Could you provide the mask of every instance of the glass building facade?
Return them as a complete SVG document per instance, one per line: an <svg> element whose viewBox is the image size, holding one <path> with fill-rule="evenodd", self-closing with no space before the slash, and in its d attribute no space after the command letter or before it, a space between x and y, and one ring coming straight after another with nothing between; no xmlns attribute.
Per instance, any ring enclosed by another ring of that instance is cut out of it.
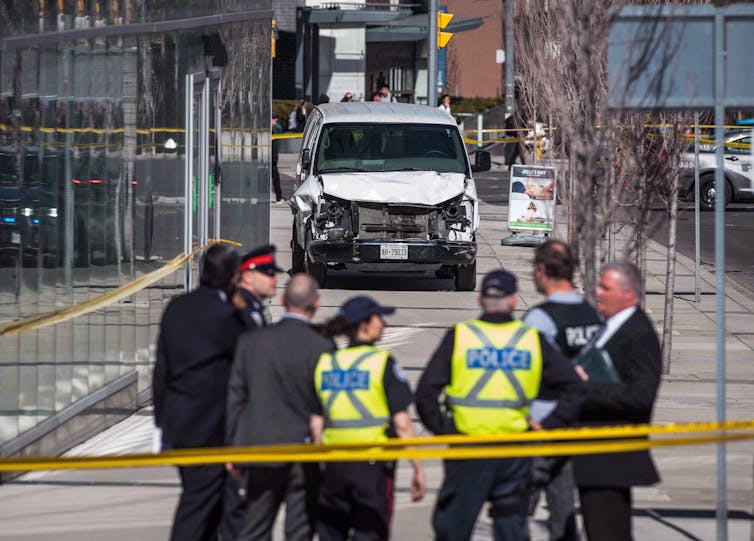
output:
<svg viewBox="0 0 754 541"><path fill-rule="evenodd" d="M213 237L238 241L246 249L269 239L271 47L271 1L171 0L0 0L0 323L27 318L89 300L162 267L168 261ZM142 398L148 397L155 342L162 310L168 299L196 283L196 260L190 269L181 270L125 300L65 322L39 329L0 337L0 446L78 404L128 376Z"/></svg>

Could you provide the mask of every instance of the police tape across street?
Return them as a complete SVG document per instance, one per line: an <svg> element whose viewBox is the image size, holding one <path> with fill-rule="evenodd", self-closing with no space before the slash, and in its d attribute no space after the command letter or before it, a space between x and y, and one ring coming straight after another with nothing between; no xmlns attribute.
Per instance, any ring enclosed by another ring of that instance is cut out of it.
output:
<svg viewBox="0 0 754 541"><path fill-rule="evenodd" d="M171 450L156 454L152 453L69 457L8 457L0 459L0 471L13 471L17 472L53 470L121 468L178 465L279 462L284 461L307 462L324 462L364 460L391 460L411 458L434 459L463 459L525 457L545 455L570 455L600 453L617 453L661 447L708 444L724 441L754 440L754 419L738 421L660 425L634 425L615 427L563 429L513 434L470 436L459 435L387 440L376 447L374 443L311 445L300 444L246 447L226 447ZM684 434L701 434L696 436L680 437Z"/></svg>

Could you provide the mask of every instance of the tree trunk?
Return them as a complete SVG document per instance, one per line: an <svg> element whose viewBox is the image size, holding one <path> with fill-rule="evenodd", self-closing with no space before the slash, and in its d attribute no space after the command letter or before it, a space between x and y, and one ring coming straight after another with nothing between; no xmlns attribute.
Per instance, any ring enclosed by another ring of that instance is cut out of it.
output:
<svg viewBox="0 0 754 541"><path fill-rule="evenodd" d="M662 340L662 373L666 375L670 373L672 346L672 338L673 320L676 250L677 215L678 205L678 174L673 174L671 178L671 185L669 197L669 207L668 216L669 220L666 270L664 298L664 310Z"/></svg>

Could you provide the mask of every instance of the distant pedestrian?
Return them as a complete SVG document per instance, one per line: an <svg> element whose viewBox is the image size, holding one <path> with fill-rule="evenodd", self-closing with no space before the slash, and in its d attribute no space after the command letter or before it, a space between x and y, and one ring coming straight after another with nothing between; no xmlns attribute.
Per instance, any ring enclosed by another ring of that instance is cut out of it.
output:
<svg viewBox="0 0 754 541"><path fill-rule="evenodd" d="M320 306L317 282L303 272L293 276L287 285L282 298L286 311L279 323L261 330L244 334L238 342L229 387L227 421L227 439L234 446L307 443L312 441L310 433L310 412L320 409L312 378L319 355L334 348L332 341L324 338L309 323ZM264 463L244 467L229 465L229 471L244 484L247 497L244 522L237 541L271 539L272 528L280 505L285 502L285 540L310 540L314 533L314 522L320 475L319 466L313 463Z"/></svg>
<svg viewBox="0 0 754 541"><path fill-rule="evenodd" d="M329 96L323 93L319 95L317 104L325 104L330 102Z"/></svg>
<svg viewBox="0 0 754 541"><path fill-rule="evenodd" d="M273 189L276 197L276 203L284 200L281 189L280 176L278 168L279 150L279 145L278 141L273 139L271 142L271 176L273 185ZM283 129L279 122L279 116L274 112L271 117L271 132L273 136L278 135L283 133Z"/></svg>
<svg viewBox="0 0 754 541"><path fill-rule="evenodd" d="M533 329L511 318L516 305L517 282L515 276L503 270L495 270L485 276L477 300L483 312L480 318L460 323L447 333L427 364L416 391L417 411L426 428L436 434L489 434L520 433L530 429L555 428L570 423L576 418L584 387L570 363ZM433 515L433 525L436 541L464 541L470 539L480 510L487 500L490 504L489 513L493 521L493 534L496 541L529 541L526 510L531 460L527 458L507 458L503 459L444 460L444 477ZM539 424L528 418L530 402L537 396L540 386L552 388L558 402L552 414ZM438 401L443 392L448 410L443 412Z"/></svg>
<svg viewBox="0 0 754 541"><path fill-rule="evenodd" d="M382 94L378 91L376 91L372 94L371 101L376 102L381 102L382 100Z"/></svg>
<svg viewBox="0 0 754 541"><path fill-rule="evenodd" d="M604 330L596 337L595 346L607 353L620 380L612 383L593 381L581 370L582 377L586 380L588 392L578 422L585 426L614 426L650 423L661 377L661 358L659 341L652 322L641 308L642 284L641 276L635 265L625 260L606 264L602 269L596 293L596 308L606 319ZM573 456L574 474L579 493L580 504L585 530L589 541L632 541L632 504L631 487L652 485L659 482L659 476L648 450L619 453Z"/></svg>
<svg viewBox="0 0 754 541"><path fill-rule="evenodd" d="M387 83L383 83L379 88L379 91L381 95L381 101L389 103L399 101L395 97L391 92Z"/></svg>
<svg viewBox="0 0 754 541"><path fill-rule="evenodd" d="M451 98L449 94L443 94L440 99L440 103L438 109L446 113L452 117L451 106Z"/></svg>
<svg viewBox="0 0 754 541"><path fill-rule="evenodd" d="M303 132L307 119L308 112L306 105L306 97L299 99L299 102L294 111L295 113L295 131L299 132Z"/></svg>
<svg viewBox="0 0 754 541"><path fill-rule="evenodd" d="M546 301L530 309L523 318L523 323L536 329L556 349L569 359L574 359L602 326L601 320L595 309L578 294L573 285L573 277L577 262L570 247L564 242L557 240L549 240L535 248L534 265L534 280L538 292L546 295ZM534 513L541 489L545 491L548 513L547 523L550 541L577 541L579 537L576 521L575 490L571 460L567 457L537 457L533 459L532 476L532 490L529 512ZM556 406L555 397L545 388L533 405L532 412L540 411L537 421L541 422Z"/></svg>
<svg viewBox="0 0 754 541"><path fill-rule="evenodd" d="M153 378L153 393L155 425L162 430L162 449L169 449L224 446L225 407L233 350L245 326L229 299L237 278L239 257L234 248L220 244L209 248L203 257L201 265L200 286L195 290L175 298L167 306L161 319ZM223 490L226 474L222 465L179 466L182 490L176 510L170 537L172 541L213 540L217 538L223 507Z"/></svg>
<svg viewBox="0 0 754 541"><path fill-rule="evenodd" d="M343 97L342 96L341 102L352 102L353 100L353 94L350 92L346 92Z"/></svg>
<svg viewBox="0 0 754 541"><path fill-rule="evenodd" d="M316 365L315 386L320 400L322 417L314 417L313 431L324 443L381 442L394 435L403 438L414 437L413 423L407 410L413 399L407 380L390 353L375 346L382 337L385 324L382 316L394 313L395 308L378 305L371 297L359 296L350 299L341 306L338 316L325 325L327 336L346 335L351 342L347 348L322 355ZM325 467L319 501L320 506L317 530L320 541L345 541L352 529L354 540L388 540L392 511L394 462L329 462ZM413 501L421 500L425 491L424 469L420 461L411 460L414 471L410 491Z"/></svg>

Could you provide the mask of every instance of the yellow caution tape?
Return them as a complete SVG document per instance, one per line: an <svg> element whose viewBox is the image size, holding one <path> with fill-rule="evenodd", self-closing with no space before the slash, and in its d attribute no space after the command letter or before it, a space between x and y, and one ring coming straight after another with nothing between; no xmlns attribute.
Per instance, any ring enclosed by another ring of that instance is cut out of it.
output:
<svg viewBox="0 0 754 541"><path fill-rule="evenodd" d="M172 450L157 454L142 453L138 454L71 457L16 457L0 459L0 471L25 471L71 469L116 468L174 465L281 462L319 462L418 459L470 459L592 454L628 452L653 448L705 444L723 441L741 441L754 439L754 420L723 423L697 423L662 426L630 426L589 429L570 429L479 437L475 436L447 436L389 440L376 449L373 443L342 445L289 445L223 448L205 448ZM672 434L698 432L715 432L709 435L658 438L636 437L640 434ZM571 440L588 436L592 439L600 437L600 441L544 443L568 435ZM522 445L524 439L540 442ZM450 437L455 446L446 446ZM633 434L629 439L614 439L623 438L628 434ZM734 431L746 430L742 434ZM611 430L614 435L606 436Z"/></svg>
<svg viewBox="0 0 754 541"><path fill-rule="evenodd" d="M102 308L126 298L155 283L179 269L195 255L218 243L226 243L240 246L238 242L221 239L211 240L206 246L194 249L190 254L178 255L163 266L130 282L87 301L58 310L44 313L20 320L8 322L0 324L0 336L16 334L53 325Z"/></svg>
<svg viewBox="0 0 754 541"><path fill-rule="evenodd" d="M273 134L272 137L273 140L282 139L297 139L302 137L303 133L300 133L297 132L293 133L287 133Z"/></svg>

